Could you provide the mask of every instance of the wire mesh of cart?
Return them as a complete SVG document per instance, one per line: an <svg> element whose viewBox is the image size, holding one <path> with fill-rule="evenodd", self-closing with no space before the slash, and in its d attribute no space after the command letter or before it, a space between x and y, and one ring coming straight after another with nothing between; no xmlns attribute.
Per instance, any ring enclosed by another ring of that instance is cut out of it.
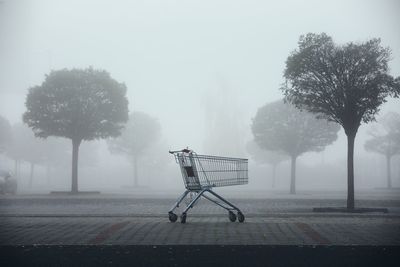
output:
<svg viewBox="0 0 400 267"><path fill-rule="evenodd" d="M181 223L186 223L187 211L192 208L201 197L206 199L227 210L231 222L235 222L237 218L239 222L244 222L245 217L241 211L234 205L212 190L213 187L218 187L248 184L248 159L205 155L200 155L189 149L184 149L177 151L168 151L173 154L177 163L179 164L184 184L186 189L173 206L168 212L170 221L175 222L179 217L173 212L182 202L189 193L194 193L195 197L187 204L180 217Z"/></svg>

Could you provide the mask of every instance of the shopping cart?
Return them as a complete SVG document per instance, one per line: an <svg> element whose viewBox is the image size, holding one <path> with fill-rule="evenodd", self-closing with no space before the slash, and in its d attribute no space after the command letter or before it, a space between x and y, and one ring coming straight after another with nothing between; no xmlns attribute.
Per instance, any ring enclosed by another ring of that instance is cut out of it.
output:
<svg viewBox="0 0 400 267"><path fill-rule="evenodd" d="M195 195L187 205L180 217L181 223L185 223L188 210L193 207L198 200L202 197L214 203L228 211L230 221L235 222L237 218L239 222L244 222L245 218L242 212L234 205L213 191L212 188L217 187L237 185L248 183L248 159L204 155L197 155L194 151L187 149L176 151L168 151L174 155L176 161L180 166L181 171L186 190L177 200L168 213L170 222L175 222L178 217L174 211L181 203L189 193ZM214 197L204 194L208 193ZM237 217L234 212L237 211Z"/></svg>

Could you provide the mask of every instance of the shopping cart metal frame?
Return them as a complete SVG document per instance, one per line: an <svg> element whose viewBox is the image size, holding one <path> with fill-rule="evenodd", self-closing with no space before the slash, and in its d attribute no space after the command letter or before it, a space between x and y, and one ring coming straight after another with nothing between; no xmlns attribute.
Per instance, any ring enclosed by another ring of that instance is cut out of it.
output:
<svg viewBox="0 0 400 267"><path fill-rule="evenodd" d="M180 217L181 223L186 223L187 214L188 210L194 207L198 200L202 197L227 210L231 222L235 222L237 218L240 223L244 222L245 217L239 208L212 190L213 187L218 187L244 184L248 184L248 159L240 158L234 158L206 155L199 155L193 151L188 149L169 151L169 153L174 155L176 161L180 166L181 171L186 190L183 193L177 200L168 213L170 222L175 222L178 218L174 211L184 200L189 193L195 193L195 197L187 204ZM211 195L217 199L215 199L205 194L207 193ZM233 212L236 211L237 215Z"/></svg>

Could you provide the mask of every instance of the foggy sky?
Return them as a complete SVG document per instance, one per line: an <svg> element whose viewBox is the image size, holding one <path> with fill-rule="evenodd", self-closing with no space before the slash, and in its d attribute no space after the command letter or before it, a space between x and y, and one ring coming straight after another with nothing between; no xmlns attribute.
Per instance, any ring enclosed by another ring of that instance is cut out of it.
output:
<svg viewBox="0 0 400 267"><path fill-rule="evenodd" d="M40 84L51 69L92 67L108 70L113 78L127 85L130 111L143 111L159 119L163 133L171 149L179 149L188 145L201 151L204 147L204 139L210 130L206 128L209 115L207 99L215 97L213 103L224 103L224 97L220 90L234 99L234 114L240 114L240 122L246 133L246 139L251 139L250 127L251 121L259 107L282 97L280 86L286 58L292 50L296 49L299 36L311 32L325 32L337 42L361 41L380 36L383 45L392 48L391 75L400 76L400 2L395 0L287 1L261 1L203 0L193 1L143 0L139 1L17 0L1 0L0 8L0 114L13 123L20 121L28 87ZM324 154L345 150L342 135L340 140ZM400 111L399 99L384 106L383 111ZM224 80L227 88L221 89L220 79Z"/></svg>

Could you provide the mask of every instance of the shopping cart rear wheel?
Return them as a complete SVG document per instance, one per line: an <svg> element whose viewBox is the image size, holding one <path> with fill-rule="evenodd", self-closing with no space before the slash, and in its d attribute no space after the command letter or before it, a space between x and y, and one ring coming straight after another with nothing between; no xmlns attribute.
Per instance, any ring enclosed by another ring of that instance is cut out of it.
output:
<svg viewBox="0 0 400 267"><path fill-rule="evenodd" d="M231 211L229 211L229 218L231 222L235 222L237 218L237 216Z"/></svg>
<svg viewBox="0 0 400 267"><path fill-rule="evenodd" d="M186 223L186 213L182 213L181 218L181 222L182 224Z"/></svg>
<svg viewBox="0 0 400 267"><path fill-rule="evenodd" d="M169 212L169 218L170 222L176 222L178 217L177 215L172 212Z"/></svg>
<svg viewBox="0 0 400 267"><path fill-rule="evenodd" d="M237 214L238 220L240 223L244 222L245 218L245 216L239 211Z"/></svg>

